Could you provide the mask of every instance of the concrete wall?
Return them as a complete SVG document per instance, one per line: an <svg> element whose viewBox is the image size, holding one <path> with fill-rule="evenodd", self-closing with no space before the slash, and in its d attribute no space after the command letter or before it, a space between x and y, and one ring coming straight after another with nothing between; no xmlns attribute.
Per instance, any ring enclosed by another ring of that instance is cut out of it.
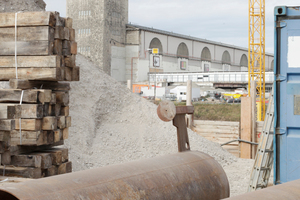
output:
<svg viewBox="0 0 300 200"><path fill-rule="evenodd" d="M119 56L117 55L112 55L112 52L119 52L116 48L112 50L111 46L122 47L125 49L126 31L126 25L128 22L128 0L67 0L67 16L73 18L73 27L76 31L76 40L78 44L78 52L89 57L102 69L108 74L116 74L116 64L117 60L111 63L111 59ZM120 67L119 71L124 71L125 63ZM120 81L122 77L118 75L115 78ZM125 75L122 79L124 82Z"/></svg>
<svg viewBox="0 0 300 200"><path fill-rule="evenodd" d="M206 42L197 41L182 37L178 37L153 31L144 30L129 26L127 33L127 43L134 44L139 43L139 48L130 48L130 55L139 56L139 59L135 58L133 66L133 82L144 82L148 80L147 72L204 72L204 65L208 66L210 71L223 71L228 69L231 71L247 71L247 67L240 66L242 56L244 55L248 58L248 51L245 49L228 46L221 44L213 44ZM148 51L151 41L155 38L160 40L162 46L163 52L160 52L160 67L153 67L153 55ZM189 58L181 58L177 57L177 51L178 47L181 43L185 43L188 49ZM201 59L201 53L205 47L209 49L211 56L211 61L205 61ZM266 71L269 71L272 62L274 58L270 55L266 55ZM222 58L225 51L229 52L230 60L230 64L224 64ZM184 70L180 68L181 61L185 61L188 67ZM129 66L129 61L126 65Z"/></svg>

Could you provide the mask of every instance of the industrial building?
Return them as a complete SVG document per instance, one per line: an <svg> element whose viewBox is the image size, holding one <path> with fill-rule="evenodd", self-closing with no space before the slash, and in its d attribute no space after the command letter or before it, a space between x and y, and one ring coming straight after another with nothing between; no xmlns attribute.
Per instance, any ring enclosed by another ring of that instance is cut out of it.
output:
<svg viewBox="0 0 300 200"><path fill-rule="evenodd" d="M76 31L76 39L78 43L78 52L89 57L95 62L107 73L120 82L125 82L132 79L132 83L143 83L149 80L148 72L174 72L178 73L211 72L213 71L224 72L232 71L239 72L248 70L248 49L244 48L175 33L142 26L138 25L128 24L128 0L117 1L117 0L110 1L106 0L97 1L91 0L67 0L67 15L74 19L74 27ZM272 54L266 54L266 71L273 71L273 61L274 59ZM150 49L159 48L158 54L154 55Z"/></svg>

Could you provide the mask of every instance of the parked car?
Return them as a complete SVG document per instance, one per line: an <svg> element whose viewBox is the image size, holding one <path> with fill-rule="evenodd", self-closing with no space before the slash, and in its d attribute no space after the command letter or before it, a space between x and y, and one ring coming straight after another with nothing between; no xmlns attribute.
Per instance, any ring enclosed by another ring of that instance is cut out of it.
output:
<svg viewBox="0 0 300 200"><path fill-rule="evenodd" d="M232 99L228 99L227 102L228 103L241 103L241 100L240 99L236 99L230 98Z"/></svg>

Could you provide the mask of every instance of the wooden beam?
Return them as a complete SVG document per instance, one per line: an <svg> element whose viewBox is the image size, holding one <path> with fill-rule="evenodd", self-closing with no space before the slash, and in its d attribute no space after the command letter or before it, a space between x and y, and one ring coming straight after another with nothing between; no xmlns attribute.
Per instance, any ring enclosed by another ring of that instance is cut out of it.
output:
<svg viewBox="0 0 300 200"><path fill-rule="evenodd" d="M11 157L11 165L13 165L17 167L30 167L41 168L42 157L39 155L16 155Z"/></svg>
<svg viewBox="0 0 300 200"><path fill-rule="evenodd" d="M48 153L39 152L36 152L28 154L31 156L40 156L41 158L41 168L43 169L47 169L52 167L52 162L51 155Z"/></svg>
<svg viewBox="0 0 300 200"><path fill-rule="evenodd" d="M60 68L18 68L18 78L22 79L35 80L53 81L57 81L61 80L61 73ZM16 69L14 68L0 68L0 81L8 81L11 79L15 79L16 77ZM16 88L11 88L14 89Z"/></svg>
<svg viewBox="0 0 300 200"><path fill-rule="evenodd" d="M7 176L14 176L28 178L33 178L35 179L40 178L42 177L41 168L23 167L5 166L0 166L0 174L5 174L6 177ZM5 170L5 173L4 172Z"/></svg>
<svg viewBox="0 0 300 200"><path fill-rule="evenodd" d="M46 116L48 117L44 117L42 121L42 130L56 130L57 128L57 118L53 116Z"/></svg>
<svg viewBox="0 0 300 200"><path fill-rule="evenodd" d="M10 88L15 89L31 89L35 87L36 88L50 89L56 91L65 91L70 90L70 83L64 83L49 81L34 81L18 79L11 79L9 80Z"/></svg>
<svg viewBox="0 0 300 200"><path fill-rule="evenodd" d="M66 120L65 125L67 128L70 127L71 127L71 116L68 116L64 119Z"/></svg>
<svg viewBox="0 0 300 200"><path fill-rule="evenodd" d="M67 116L65 117L69 116L69 106L63 106L62 108L61 106L60 115L65 116Z"/></svg>
<svg viewBox="0 0 300 200"><path fill-rule="evenodd" d="M19 145L23 145L27 146L30 145L39 146L47 144L44 140L45 140L45 136L47 140L47 135L42 131L21 131L21 138L20 136L20 132L16 130L12 130L14 131L11 131L11 144L12 146Z"/></svg>
<svg viewBox="0 0 300 200"><path fill-rule="evenodd" d="M50 90L40 90L32 89L34 90L29 90L23 91L22 103L43 103L50 102L51 100L52 91ZM17 102L19 103L21 99L22 91L23 90L15 89L3 89L1 90L0 91L0 102L13 102L11 103Z"/></svg>
<svg viewBox="0 0 300 200"><path fill-rule="evenodd" d="M18 13L17 19L17 23L18 27L29 26L55 26L56 22L55 15L53 14L55 13L42 11L43 12L26 12ZM15 27L15 13L0 13L0 27Z"/></svg>
<svg viewBox="0 0 300 200"><path fill-rule="evenodd" d="M70 56L66 56L64 59L66 68L67 67L72 67L70 68L75 67L76 67L76 55L72 55Z"/></svg>
<svg viewBox="0 0 300 200"><path fill-rule="evenodd" d="M21 105L16 105L4 104L0 104L0 119L14 119L19 118L21 117L21 113L22 109Z"/></svg>
<svg viewBox="0 0 300 200"><path fill-rule="evenodd" d="M62 129L66 128L67 127L65 126L70 124L66 124L67 120L65 116L58 116L57 119L57 128Z"/></svg>
<svg viewBox="0 0 300 200"><path fill-rule="evenodd" d="M24 131L41 131L42 129L42 120L40 119L21 119L21 129ZM17 120L15 124L16 131L20 129L19 120Z"/></svg>
<svg viewBox="0 0 300 200"><path fill-rule="evenodd" d="M67 163L62 163L62 164L58 166L58 175L61 174L69 173L72 172L72 163L70 162L65 162Z"/></svg>
<svg viewBox="0 0 300 200"><path fill-rule="evenodd" d="M63 140L64 140L68 139L69 133L69 128L65 128L64 130L63 128Z"/></svg>
<svg viewBox="0 0 300 200"><path fill-rule="evenodd" d="M15 129L15 120L0 120L0 131L10 131Z"/></svg>
<svg viewBox="0 0 300 200"><path fill-rule="evenodd" d="M251 111L251 97L242 97L241 100L241 138L242 140L251 141L251 127L252 123L251 118L252 120ZM251 156L251 144L245 143L240 143L240 146L241 158L249 159L253 158Z"/></svg>
<svg viewBox="0 0 300 200"><path fill-rule="evenodd" d="M17 44L17 55L20 56L46 56L55 54L53 48L53 42L51 41L21 41L13 42L7 41L5 42L0 42L0 55L3 56L11 56L15 55L15 44ZM56 55L60 55L62 54L58 54Z"/></svg>
<svg viewBox="0 0 300 200"><path fill-rule="evenodd" d="M47 169L43 170L43 173L45 177L48 177L53 176L58 174L58 168L54 165L53 165Z"/></svg>
<svg viewBox="0 0 300 200"><path fill-rule="evenodd" d="M42 151L48 153L51 155L52 162L52 165L61 165L62 163L62 152L63 151L54 149L51 149L47 150Z"/></svg>
<svg viewBox="0 0 300 200"><path fill-rule="evenodd" d="M37 26L35 27L18 27L17 30L17 41L53 41L54 39L54 30L52 27L46 26ZM15 28L13 27L9 28L0 28L0 42L16 41L15 40Z"/></svg>
<svg viewBox="0 0 300 200"><path fill-rule="evenodd" d="M17 56L17 62L18 68L57 68L62 66L62 58L63 57L54 55L52 56ZM15 57L13 56L0 56L0 68L9 68L16 67L15 64Z"/></svg>

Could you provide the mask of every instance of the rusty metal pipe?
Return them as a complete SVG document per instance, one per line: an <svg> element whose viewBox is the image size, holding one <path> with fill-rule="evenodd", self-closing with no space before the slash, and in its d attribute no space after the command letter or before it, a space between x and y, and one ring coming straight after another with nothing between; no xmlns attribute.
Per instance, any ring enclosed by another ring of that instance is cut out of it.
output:
<svg viewBox="0 0 300 200"><path fill-rule="evenodd" d="M74 199L119 199L162 199L169 200L196 199L215 200L229 197L229 184L225 173L221 166L214 159L208 155L200 152L187 151L185 152L122 164L103 167L99 168L46 178L24 182L0 188L0 199L4 198L8 200L14 199L31 200L35 199L52 200L61 199L65 200Z"/></svg>
<svg viewBox="0 0 300 200"><path fill-rule="evenodd" d="M293 200L300 199L300 178L299 180L293 181L286 183L274 186L252 192L246 193L245 194L229 198L227 199L232 200L261 200L289 200Z"/></svg>

